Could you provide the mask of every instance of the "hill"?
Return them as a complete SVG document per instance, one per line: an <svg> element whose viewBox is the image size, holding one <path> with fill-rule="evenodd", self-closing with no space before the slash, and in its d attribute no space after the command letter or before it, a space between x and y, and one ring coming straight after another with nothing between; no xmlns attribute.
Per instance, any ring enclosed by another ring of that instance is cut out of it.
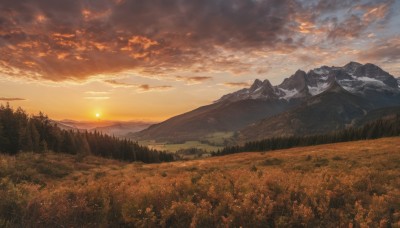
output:
<svg viewBox="0 0 400 228"><path fill-rule="evenodd" d="M400 225L400 137L289 149L265 153L244 153L198 160L157 164L127 163L90 156L82 157L71 155L46 153L40 154L24 153L14 156L0 155L0 226L19 227L33 226L38 227L126 227L190 227L283 227L395 227Z"/></svg>
<svg viewBox="0 0 400 228"><path fill-rule="evenodd" d="M105 134L112 135L118 137L123 137L128 134L140 131L149 127L150 125L155 124L154 122L136 121L110 121L106 120L92 121L87 121L65 120L61 120L59 121L55 121L60 129L70 130L74 130L94 132L96 131Z"/></svg>
<svg viewBox="0 0 400 228"><path fill-rule="evenodd" d="M128 135L128 137L137 140L143 140L154 139L158 141L165 141L177 143L187 141L200 139L212 133L221 132L237 131L247 125L260 120L266 117L275 115L287 109L296 105L296 101L288 102L289 101L269 100L248 100L244 101L239 101L232 103L216 103L206 106L204 106L184 114L173 117L161 123L153 125L142 131Z"/></svg>

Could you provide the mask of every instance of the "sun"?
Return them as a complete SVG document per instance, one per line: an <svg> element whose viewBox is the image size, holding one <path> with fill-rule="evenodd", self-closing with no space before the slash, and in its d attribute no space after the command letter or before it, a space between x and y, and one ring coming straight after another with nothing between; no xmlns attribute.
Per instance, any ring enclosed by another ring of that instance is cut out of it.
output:
<svg viewBox="0 0 400 228"><path fill-rule="evenodd" d="M100 113L96 113L95 115L97 119L98 118L100 117Z"/></svg>

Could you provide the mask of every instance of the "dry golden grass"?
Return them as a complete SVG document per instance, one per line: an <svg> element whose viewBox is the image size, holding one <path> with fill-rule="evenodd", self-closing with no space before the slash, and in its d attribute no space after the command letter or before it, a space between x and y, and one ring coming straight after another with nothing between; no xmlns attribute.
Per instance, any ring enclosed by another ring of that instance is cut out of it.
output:
<svg viewBox="0 0 400 228"><path fill-rule="evenodd" d="M0 155L0 226L67 227L126 227L292 227L400 227L400 137L375 140L344 143L290 149L264 153L246 153L189 161L158 164L126 163L89 156L84 158L73 156L53 154L42 155L26 153L13 157Z"/></svg>

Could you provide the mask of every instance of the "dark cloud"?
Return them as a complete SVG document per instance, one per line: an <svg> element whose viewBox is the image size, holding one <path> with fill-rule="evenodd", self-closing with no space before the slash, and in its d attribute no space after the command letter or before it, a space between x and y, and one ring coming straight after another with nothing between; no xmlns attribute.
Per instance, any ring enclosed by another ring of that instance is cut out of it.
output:
<svg viewBox="0 0 400 228"><path fill-rule="evenodd" d="M227 82L222 85L224 85L228 87L246 87L250 86L250 84L246 82Z"/></svg>
<svg viewBox="0 0 400 228"><path fill-rule="evenodd" d="M363 4L354 4L354 1L352 6L342 18L335 16L325 21L325 23L330 23L332 26L328 30L328 38L332 39L353 38L357 38L364 34L365 31L372 26L379 24L386 23L391 15L390 10L395 1L391 0L384 0L382 1L371 1L367 3ZM350 7L347 1L344 6Z"/></svg>
<svg viewBox="0 0 400 228"><path fill-rule="evenodd" d="M0 101L9 101L7 102L12 101L23 101L27 99L22 98L14 98L0 97Z"/></svg>
<svg viewBox="0 0 400 228"><path fill-rule="evenodd" d="M136 84L121 82L114 80L106 80L103 82L105 82L113 86L118 87L135 88L140 92L159 91L164 91L172 89L173 87L168 85L154 86L153 86L146 84Z"/></svg>
<svg viewBox="0 0 400 228"><path fill-rule="evenodd" d="M69 79L83 79L97 74L110 73L133 69L142 72L155 72L166 69L173 70L185 68L202 71L202 67L193 65L219 55L216 47L232 50L239 50L246 48L285 46L286 37L292 33L288 25L294 12L294 0L274 0L260 1L226 0L221 1L207 0L184 1L180 0L151 0L147 1L133 0L68 1L64 0L30 0L24 1L4 0L0 9L0 18L1 28L0 35L1 61L2 71L9 74L20 75L22 69L25 77L40 78L57 81Z"/></svg>
<svg viewBox="0 0 400 228"><path fill-rule="evenodd" d="M379 61L386 62L396 62L400 61L400 37L394 37L394 38L387 40L383 40L376 43L375 45L364 51L360 52L358 58L364 61L375 62Z"/></svg>
<svg viewBox="0 0 400 228"><path fill-rule="evenodd" d="M358 37L373 22L387 19L392 1L378 1L372 0L362 4L358 1L344 1L256 0L111 0L81 1L55 0L28 0L22 1L2 0L0 11L0 71L12 76L56 81L69 80L82 80L101 74L117 73L126 70L132 70L144 74L152 75L167 71L173 73L182 69L198 72L221 70L240 73L249 68L235 52L249 53L260 50L289 53L300 47L306 47L307 34L321 32L332 40L336 40L342 37ZM345 8L350 9L341 17L324 15ZM327 29L327 23L334 25Z"/></svg>
<svg viewBox="0 0 400 228"><path fill-rule="evenodd" d="M158 86L151 86L147 84L143 84L138 86L139 90L144 92L151 91L162 91L169 90L173 88L174 87L166 85Z"/></svg>
<svg viewBox="0 0 400 228"><path fill-rule="evenodd" d="M187 83L188 84L194 84L203 83L201 82L212 80L213 78L209 76L177 76L174 78L178 81L183 81Z"/></svg>

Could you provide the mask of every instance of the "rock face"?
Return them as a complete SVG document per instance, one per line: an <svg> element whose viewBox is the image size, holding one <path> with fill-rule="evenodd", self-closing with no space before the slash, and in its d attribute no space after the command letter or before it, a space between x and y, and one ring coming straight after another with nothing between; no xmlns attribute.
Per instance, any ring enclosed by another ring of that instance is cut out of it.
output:
<svg viewBox="0 0 400 228"><path fill-rule="evenodd" d="M262 83L258 78L249 89L243 89L233 93L224 96L215 102L231 102L248 99L282 99L289 100L299 98L303 98L317 95L328 89L331 83L336 82L345 89L350 92L364 95L367 90L377 90L395 93L398 93L399 83L397 79L377 66L369 63L364 65L355 62L351 62L342 67L332 67L324 66L312 70L307 73L300 70L290 77L285 79L280 85L272 86L267 80Z"/></svg>
<svg viewBox="0 0 400 228"><path fill-rule="evenodd" d="M371 111L383 108L400 106L400 78L396 78L375 65L351 62L341 67L333 67L323 66L306 72L299 70L289 77L284 79L281 84L274 86L267 80L262 81L257 78L251 86L223 96L214 103L174 117L129 136L137 140L152 139L170 142L180 142L190 140L199 140L212 133L224 131L238 131L242 141L259 139L272 136L287 135L324 133L350 126L365 116ZM384 113L384 111L378 111L377 113Z"/></svg>

